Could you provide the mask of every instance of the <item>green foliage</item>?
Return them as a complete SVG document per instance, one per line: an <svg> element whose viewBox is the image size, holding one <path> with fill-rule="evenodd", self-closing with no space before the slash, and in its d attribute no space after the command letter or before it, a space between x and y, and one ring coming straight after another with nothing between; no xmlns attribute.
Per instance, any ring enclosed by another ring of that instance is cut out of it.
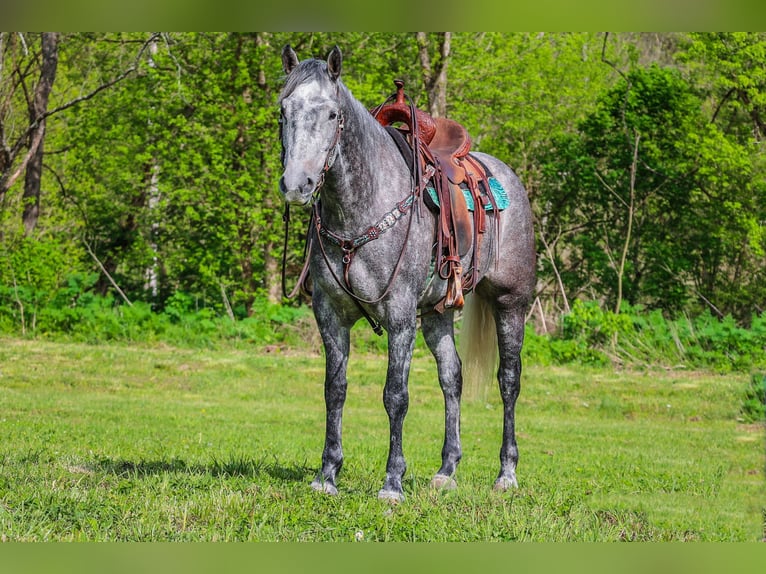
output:
<svg viewBox="0 0 766 574"><path fill-rule="evenodd" d="M617 315L609 311L602 310L597 303L576 301L571 312L562 317L562 326L559 334L548 336L536 335L531 325L527 326L523 354L528 361L546 365L574 363L605 366L611 363L609 355L605 352L614 336L628 332L632 326L628 315Z"/></svg>
<svg viewBox="0 0 766 574"><path fill-rule="evenodd" d="M64 277L60 285L24 286L0 285L0 333L95 343L114 342L162 342L183 347L213 348L228 345L262 348L275 351L288 350L321 352L321 343L310 309L305 306L287 306L269 302L265 297L255 298L251 315L232 318L217 308L204 306L196 296L181 292L173 293L162 310L155 310L146 302L134 301L131 306L110 296L99 296L94 291L97 275L76 273ZM604 366L615 364L643 367L702 368L724 372L766 367L766 314L753 315L748 328L742 327L729 315L720 320L707 311L695 317L666 318L660 310L647 311L640 307L627 306L620 314L602 308L597 302L576 300L570 313L562 317L559 330L551 335L537 335L531 324L527 326L523 355L526 362L540 365L569 364ZM387 336L376 336L365 321L360 321L354 328L351 339L356 353L384 355L387 351ZM416 357L429 354L419 333L415 350Z"/></svg>
<svg viewBox="0 0 766 574"><path fill-rule="evenodd" d="M576 299L570 313L563 318L562 330L564 339L583 340L591 347L603 346L617 336L630 332L632 326L630 317L624 314L616 314L609 311L605 311L595 302L584 302Z"/></svg>
<svg viewBox="0 0 766 574"><path fill-rule="evenodd" d="M658 308L673 316L685 310L697 315L702 307L696 302L711 301L743 323L763 302L764 203L761 191L763 179L753 177L759 165L751 142L741 142L739 135L725 132L705 116L703 99L679 69L650 66L632 68L612 87L599 96L595 109L580 122L576 135L560 132L554 136L555 147L542 160L546 180L539 233L557 243L546 249L545 273L555 265L569 294L592 289L617 309L623 297L629 304Z"/></svg>
<svg viewBox="0 0 766 574"><path fill-rule="evenodd" d="M88 273L77 271L78 264L72 246L51 236L40 239L34 239L22 236L9 234L0 245L0 331L7 329L18 328L21 332L34 331L39 320L44 319L41 314L69 304L67 294L80 288L71 284L82 281L87 282Z"/></svg>
<svg viewBox="0 0 766 574"><path fill-rule="evenodd" d="M679 60L683 61L700 80L701 88L717 99L719 105L714 119L721 124L728 124L736 129L739 136L744 140L750 140L753 128L763 136L764 118L763 113L766 109L766 72L761 64L766 54L766 33L726 32L689 34L678 55Z"/></svg>
<svg viewBox="0 0 766 574"><path fill-rule="evenodd" d="M766 374L762 373L752 374L750 384L744 394L741 410L741 414L744 421L752 423L757 422L764 423L766 416Z"/></svg>
<svg viewBox="0 0 766 574"><path fill-rule="evenodd" d="M577 254L576 260L588 261L588 268L570 288L576 290L579 282L597 281L599 290L613 306L621 296L631 303L661 304L668 312L676 312L683 307L688 295L678 289L678 274L683 270L684 234L669 235L667 230L678 228L688 207L691 181L687 174L692 157L685 156L683 141L701 120L698 112L700 105L678 73L657 67L634 69L619 83L600 97L596 108L580 125L578 134L561 141L567 153L553 156L550 175L566 174L563 189L554 188L557 208L561 204L560 192L572 196L560 212L551 212L550 217L561 226L581 226L582 230L569 242ZM627 248L624 271L619 267L620 253ZM622 273L622 291L618 292L618 273ZM634 155L637 160L633 177Z"/></svg>
<svg viewBox="0 0 766 574"><path fill-rule="evenodd" d="M0 199L0 330L40 335L63 332L97 340L131 336L116 325L127 317L152 341L176 330L195 340L230 331L228 313L266 342L274 338L267 325L292 323L261 320L260 300L278 301L283 209L275 186L280 172L276 98L283 82L279 49L290 42L302 57L324 57L335 43L344 51L343 78L358 99L371 108L393 91L392 78L402 78L419 107L427 107L427 80L415 33L176 33L159 35L139 60L135 60L149 33L76 33L63 35L51 107L63 105L117 78L132 65L137 69L95 96L47 117L41 213L34 234L19 230L23 198L22 179ZM541 301L560 310L576 299L599 301L604 309L618 309L621 302L648 310L633 314L634 330L680 363L748 363L753 355L733 328L723 350L701 346L679 334L723 333L724 327L690 327L708 309L744 328L762 311L766 293L766 161L763 154L764 74L761 63L766 37L761 33L640 34L560 33L467 33L453 34L447 70L447 114L468 126L474 148L497 155L515 168L528 191L536 218ZM632 334L594 304L573 310L558 335L539 343L540 356L549 361L612 361ZM298 276L307 217L296 210L288 243L287 277ZM359 349L382 353L386 342L359 327ZM434 46L440 35L428 33L425 46L434 68L444 61ZM662 334L664 320L648 318L656 310L668 317L682 317ZM645 362L642 337L625 350ZM13 100L8 118L26 116L22 101ZM136 308L126 306L112 283L116 283ZM146 317L144 301L164 319ZM629 178L635 151L637 155L635 186Z"/></svg>
<svg viewBox="0 0 766 574"><path fill-rule="evenodd" d="M515 33L463 33L453 40L454 57L449 70L450 85L448 103L450 116L466 125L474 139L474 144L479 150L504 159L519 174L534 202L541 194L540 157L552 149L552 135L572 132L578 121L593 108L596 95L610 84L609 69L599 62L600 35L593 33Z"/></svg>
<svg viewBox="0 0 766 574"><path fill-rule="evenodd" d="M694 318L683 316L676 319L667 319L660 310L647 311L639 307L627 307L619 314L603 309L595 302L575 301L571 312L562 317L560 332L547 336L536 335L530 324L527 329L523 352L528 361L543 365L576 363L599 366L614 364L650 368L661 366L669 368L708 369L720 372L743 371L766 366L766 314L752 317L750 328L741 327L730 315L719 320L707 311Z"/></svg>
<svg viewBox="0 0 766 574"><path fill-rule="evenodd" d="M722 370L743 369L754 364L758 366L763 365L764 353L766 349L766 317L755 318L753 322L753 329L747 330L739 327L731 316L727 316L719 320L707 312L694 319L685 340L689 342L693 341L697 343L687 349L687 354L693 362L710 365ZM682 346L685 341L681 339Z"/></svg>
<svg viewBox="0 0 766 574"><path fill-rule="evenodd" d="M272 348L301 347L307 342L305 336L312 331L313 321L308 308L283 306L260 299L255 303L253 315L237 320L221 315L217 309L199 306L196 297L179 292L170 297L167 306L160 312L154 311L150 303L135 301L130 305L116 300L110 295L103 297L94 293L93 289L97 276L93 274L74 274L66 277L60 286L52 285L45 289L32 286L18 287L0 285L0 333L85 342L94 344L118 341L129 342L161 342L188 347L211 347L230 344Z"/></svg>

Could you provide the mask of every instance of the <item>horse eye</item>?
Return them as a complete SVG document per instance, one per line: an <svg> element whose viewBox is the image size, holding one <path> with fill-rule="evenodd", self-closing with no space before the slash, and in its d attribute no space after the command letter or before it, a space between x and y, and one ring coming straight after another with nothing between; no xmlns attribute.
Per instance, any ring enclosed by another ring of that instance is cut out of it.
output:
<svg viewBox="0 0 766 574"><path fill-rule="evenodd" d="M337 113L335 112L330 112L329 116L329 120L335 120L337 117Z"/></svg>

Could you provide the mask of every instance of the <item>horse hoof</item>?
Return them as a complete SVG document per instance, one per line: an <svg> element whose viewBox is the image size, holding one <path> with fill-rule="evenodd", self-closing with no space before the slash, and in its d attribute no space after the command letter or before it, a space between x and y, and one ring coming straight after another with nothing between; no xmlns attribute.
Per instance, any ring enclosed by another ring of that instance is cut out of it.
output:
<svg viewBox="0 0 766 574"><path fill-rule="evenodd" d="M515 476L508 477L506 476L501 476L495 481L493 489L496 492L505 492L512 488L518 488L518 484Z"/></svg>
<svg viewBox="0 0 766 574"><path fill-rule="evenodd" d="M398 504L404 500L404 495L400 492L389 490L383 489L378 492L378 499L395 505Z"/></svg>
<svg viewBox="0 0 766 574"><path fill-rule="evenodd" d="M338 494L337 488L329 482L324 482L316 480L311 483L311 488L315 491L324 493L333 496Z"/></svg>
<svg viewBox="0 0 766 574"><path fill-rule="evenodd" d="M432 489L449 490L453 490L457 488L457 484L453 477L440 474L436 474L433 478L430 484Z"/></svg>

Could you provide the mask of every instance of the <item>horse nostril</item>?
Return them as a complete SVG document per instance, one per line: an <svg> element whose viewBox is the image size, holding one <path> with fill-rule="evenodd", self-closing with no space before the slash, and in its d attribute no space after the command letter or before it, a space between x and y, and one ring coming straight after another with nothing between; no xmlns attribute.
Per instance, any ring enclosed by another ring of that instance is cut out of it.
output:
<svg viewBox="0 0 766 574"><path fill-rule="evenodd" d="M304 172L287 169L281 176L278 181L279 191L284 197L303 197L312 193L316 186L318 180L316 176L312 176Z"/></svg>

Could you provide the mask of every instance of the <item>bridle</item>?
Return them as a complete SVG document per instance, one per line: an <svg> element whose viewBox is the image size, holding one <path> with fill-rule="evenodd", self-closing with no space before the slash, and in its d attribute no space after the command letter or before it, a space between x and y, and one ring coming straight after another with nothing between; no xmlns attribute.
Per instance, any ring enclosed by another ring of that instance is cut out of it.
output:
<svg viewBox="0 0 766 574"><path fill-rule="evenodd" d="M345 125L345 117L342 109L339 109L337 119L336 128L330 148L324 162L323 168L311 195L311 199L309 203L314 203L318 199L320 190L324 183L325 175L333 165L338 157L339 151L340 138ZM281 147L280 154L280 163L284 169L285 164L285 157L286 153L284 144L283 133L283 129L284 119L281 113L278 121L279 131L279 138ZM289 209L289 204L286 204L286 209ZM336 96L337 94L337 85L336 87Z"/></svg>
<svg viewBox="0 0 766 574"><path fill-rule="evenodd" d="M413 169L413 184L410 194L363 233L353 238L345 238L335 233L323 225L320 213L320 195L327 171L332 167L339 153L340 137L344 127L344 116L341 108L338 114L338 123L334 138L311 198L312 212L304 250L304 264L297 283L293 290L288 294L286 290L285 276L289 223L289 204L285 205L283 220L285 224L284 243L282 263L282 283L283 295L289 299L294 298L299 291L311 295L305 284L308 277L309 260L315 236L326 265L336 283L355 303L376 334L382 335L382 326L371 317L361 304L375 304L384 299L390 292L394 282L400 271L404 252L409 239L414 210L411 209L425 187L432 173L424 177L418 168ZM385 288L379 296L369 299L363 298L355 293L349 279L350 268L357 250L364 245L377 239L392 227L408 212L410 214L404 239L397 261ZM342 277L335 272L330 262L323 239L339 247L343 254L342 261L343 266ZM279 135L282 146L280 159L284 168L285 154L284 143L282 135L283 121L280 115L279 124ZM417 164L419 144L416 128L412 143L414 163ZM310 233L312 224L316 232L314 236ZM410 99L414 117L414 104Z"/></svg>
<svg viewBox="0 0 766 574"><path fill-rule="evenodd" d="M308 276L309 260L312 243L311 244L310 224L304 247L304 263L296 285L289 294L286 288L286 272L290 214L290 204L285 202L285 209L283 214L284 230L284 235L281 274L283 296L287 299L294 299L300 291L310 296L310 291L306 288L305 283ZM335 133L318 180L312 192L309 204L317 205L321 189L324 183L326 174L336 161L339 151L340 138L345 125L345 117L341 108L339 109ZM278 120L280 147L280 163L284 169L286 152L284 144L283 132L284 118L281 112ZM313 221L314 215L312 210L311 220Z"/></svg>
<svg viewBox="0 0 766 574"><path fill-rule="evenodd" d="M289 294L286 288L286 272L290 214L290 204L285 202L285 209L283 214L284 234L281 274L283 296L287 299L294 299L301 291L310 296L310 292L305 286L305 282L308 276L309 256L311 249L311 234L307 232L307 237L304 246L304 263L296 285ZM335 133L318 180L312 192L309 204L317 204L320 191L324 183L325 175L333 165L338 157L340 140L345 122L343 111L339 109ZM278 121L280 147L280 163L284 169L286 152L284 144L283 132L284 118L281 112Z"/></svg>

